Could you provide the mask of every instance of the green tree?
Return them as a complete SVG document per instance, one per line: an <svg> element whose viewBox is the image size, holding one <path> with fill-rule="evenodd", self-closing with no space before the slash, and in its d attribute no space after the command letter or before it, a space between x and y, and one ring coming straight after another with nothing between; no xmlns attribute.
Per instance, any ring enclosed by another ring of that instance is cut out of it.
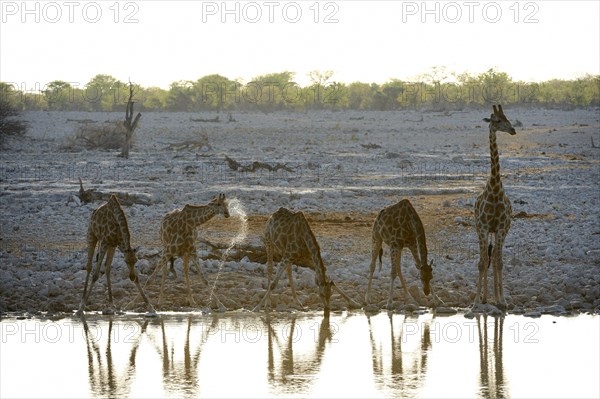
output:
<svg viewBox="0 0 600 399"><path fill-rule="evenodd" d="M226 109L231 109L241 102L241 92L239 83L221 75L217 74L211 74L203 77L192 83L194 106L195 110L214 110L218 111Z"/></svg>
<svg viewBox="0 0 600 399"><path fill-rule="evenodd" d="M70 83L63 81L57 80L49 83L42 92L49 110L68 110L73 109L75 102L75 92L73 87Z"/></svg>
<svg viewBox="0 0 600 399"><path fill-rule="evenodd" d="M3 143L6 136L13 135L21 135L25 133L27 126L25 122L20 119L21 115L21 108L17 105L19 102L15 100L19 91L15 90L13 86L6 83L0 82L0 147Z"/></svg>
<svg viewBox="0 0 600 399"><path fill-rule="evenodd" d="M127 100L127 86L117 79L110 75L104 74L98 74L89 81L84 88L83 97L89 103L92 110L99 111L104 110L109 111L123 107Z"/></svg>
<svg viewBox="0 0 600 399"><path fill-rule="evenodd" d="M166 105L169 110L178 111L189 111L193 110L194 102L194 84L190 81L177 81L171 83L170 86L167 97Z"/></svg>
<svg viewBox="0 0 600 399"><path fill-rule="evenodd" d="M158 87L150 87L148 88L141 88L140 96L142 100L142 107L147 109L156 110L162 110L166 108L168 100L169 93L168 91Z"/></svg>
<svg viewBox="0 0 600 399"><path fill-rule="evenodd" d="M347 101L347 105L350 109L361 110L366 110L371 109L373 101L373 95L372 86L366 83L358 82L353 82L347 86L346 91Z"/></svg>
<svg viewBox="0 0 600 399"><path fill-rule="evenodd" d="M332 84L330 81L334 73L332 70L322 71L314 70L308 73L311 84L303 89L303 98L305 107L309 108L322 109L332 105L332 89L328 89L328 86Z"/></svg>
<svg viewBox="0 0 600 399"><path fill-rule="evenodd" d="M280 110L293 105L293 103L301 101L301 92L299 87L294 81L295 73L287 71L276 73L272 73L255 77L249 83L242 87L243 100L250 104L254 104L255 107L264 110Z"/></svg>

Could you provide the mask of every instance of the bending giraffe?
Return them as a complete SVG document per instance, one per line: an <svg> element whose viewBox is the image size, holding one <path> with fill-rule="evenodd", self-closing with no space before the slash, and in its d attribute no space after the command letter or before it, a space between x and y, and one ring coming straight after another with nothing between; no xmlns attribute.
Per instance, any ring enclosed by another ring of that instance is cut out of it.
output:
<svg viewBox="0 0 600 399"><path fill-rule="evenodd" d="M109 302L109 308L103 312L111 314L115 312L112 295L110 274L112 261L117 246L125 257L125 261L129 269L129 278L137 287L147 307L149 314L155 314L155 311L144 292L135 271L135 264L137 260L135 252L131 247L130 234L126 217L115 195L111 195L107 203L96 209L92 214L87 235L88 252L86 269L87 271L82 299L77 315L83 314L93 286L99 277L102 263L105 255L107 256L105 265ZM96 265L91 283L88 282L92 269L93 257L96 245L100 242Z"/></svg>
<svg viewBox="0 0 600 399"><path fill-rule="evenodd" d="M161 303L167 272L167 261L171 261L171 270L175 257L183 257L184 275L187 287L189 304L191 307L196 305L192 295L191 286L189 276L189 262L197 263L195 242L196 236L196 228L221 213L225 218L229 217L228 205L224 194L221 194L205 205L186 205L181 209L174 210L164 216L161 224L160 233L163 249L160 265L162 272L162 278L159 299L158 303ZM208 286L208 283L202 272L201 268L198 268L203 283ZM220 309L224 309L223 305L216 296L212 294Z"/></svg>
<svg viewBox="0 0 600 399"><path fill-rule="evenodd" d="M269 300L271 291L274 290L283 272L287 269L288 279L292 292L293 299L303 308L297 297L291 269L292 264L312 269L315 273L315 282L318 287L318 294L323 304L325 313L329 313L330 305L330 299L333 289L337 290L343 298L356 307L361 306L345 294L327 275L327 271L321 256L319 245L303 213L299 211L294 213L285 208L279 208L268 220L265 228L264 239L267 255L267 269L268 279L267 292L254 310L258 310ZM281 256L280 266L274 281L272 282L273 259L276 254Z"/></svg>
<svg viewBox="0 0 600 399"><path fill-rule="evenodd" d="M415 265L419 271L424 294L429 296L431 290L430 283L432 276L432 269L433 261L428 264L428 257L425 232L419 216L408 199L404 199L396 204L383 208L374 221L372 233L372 254L367 291L365 297L366 304L370 303L370 292L373 274L375 270L377 256L379 256L379 271L381 271L383 250L382 243L386 243L390 247L391 259L391 278L387 306L388 310L393 308L393 290L395 278L399 276L406 299L411 298L401 271L401 257L402 251L405 246L409 248L415 261Z"/></svg>
<svg viewBox="0 0 600 399"><path fill-rule="evenodd" d="M476 199L474 211L480 250L480 257L478 265L479 274L474 305L478 305L481 301L481 293L483 285L483 303L487 303L487 276L488 268L491 262L494 271L494 293L497 304L501 307L506 307L506 302L504 297L502 279L503 268L502 255L504 242L510 228L512 213L511 202L505 193L501 182L499 156L496 140L496 131L503 131L515 136L516 131L505 116L501 105L494 106L490 118L484 118L484 121L489 122L489 134L491 165L491 174L483 191ZM494 236L494 243L491 242L491 236Z"/></svg>

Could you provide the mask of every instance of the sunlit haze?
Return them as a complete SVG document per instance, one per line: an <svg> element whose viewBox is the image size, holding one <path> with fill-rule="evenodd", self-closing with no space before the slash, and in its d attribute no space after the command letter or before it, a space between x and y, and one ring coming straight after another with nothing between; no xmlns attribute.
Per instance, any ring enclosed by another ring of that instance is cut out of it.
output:
<svg viewBox="0 0 600 399"><path fill-rule="evenodd" d="M125 81L129 79L144 86L168 87L172 81L196 79L214 73L247 82L260 75L285 71L295 72L295 79L301 85L308 83L307 73L314 70L334 72L332 80L349 83L355 81L383 83L393 78L411 80L435 66L446 66L447 71L481 73L492 67L507 73L515 80L542 81L555 78L574 79L585 74L598 74L600 70L600 1L477 1L473 2L341 1L202 2L198 1L77 1L73 2L3 1L0 34L0 80L17 84L27 90L57 79L84 86L96 74L108 74Z"/></svg>

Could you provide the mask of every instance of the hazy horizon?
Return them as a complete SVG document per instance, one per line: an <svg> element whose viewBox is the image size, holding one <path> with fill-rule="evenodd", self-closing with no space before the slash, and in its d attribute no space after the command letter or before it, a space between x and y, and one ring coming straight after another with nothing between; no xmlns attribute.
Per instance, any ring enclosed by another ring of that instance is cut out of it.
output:
<svg viewBox="0 0 600 399"><path fill-rule="evenodd" d="M449 72L478 74L492 68L508 73L515 81L539 82L554 79L571 80L583 75L600 73L600 1L477 2L343 1L299 2L287 1L261 2L234 1L224 2L179 1L167 3L163 1L89 2L4 1L1 6L2 22L0 29L0 81L25 85L26 90L58 80L84 85L97 74L109 74L122 81L130 80L143 86L167 89L172 82L197 79L210 74L218 74L247 82L257 76L285 71L295 72L295 81L303 87L309 82L307 75L311 70L333 71L332 81L344 82L384 83L392 79L411 80L435 66L445 66Z"/></svg>

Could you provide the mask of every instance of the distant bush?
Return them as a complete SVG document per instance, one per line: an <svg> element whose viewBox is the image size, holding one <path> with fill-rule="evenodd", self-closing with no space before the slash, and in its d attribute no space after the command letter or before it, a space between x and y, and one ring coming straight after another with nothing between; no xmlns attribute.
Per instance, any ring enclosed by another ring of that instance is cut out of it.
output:
<svg viewBox="0 0 600 399"><path fill-rule="evenodd" d="M480 73L452 72L443 67L433 67L410 80L392 79L384 83L368 83L362 82L342 83L334 80L331 71L320 72L314 71L309 74L311 83L302 87L295 82L295 73L288 71L257 76L245 84L218 74L207 75L196 80L174 81L168 89L135 85L134 101L139 110L198 112L214 111L218 112L247 111L273 112L281 110L300 111L325 109L338 110L391 110L412 109L426 111L447 111L474 108L499 103L509 105L560 108L598 106L600 102L600 75L587 74L571 80L556 79L540 82L515 81L508 73L492 68ZM24 110L38 110L121 111L125 109L128 85L109 75L101 74L91 79L84 87L75 87L64 81L54 81L47 85L47 89L38 93L15 91L11 85L0 82L0 95L12 100L12 104Z"/></svg>
<svg viewBox="0 0 600 399"><path fill-rule="evenodd" d="M122 122L118 121L113 122L95 123L86 123L78 127L73 137L70 138L65 146L65 149L72 150L113 150L122 148L125 140L126 130Z"/></svg>
<svg viewBox="0 0 600 399"><path fill-rule="evenodd" d="M22 135L26 132L27 126L25 122L20 119L21 112L5 100L0 100L0 140L3 140L6 136L15 135Z"/></svg>

